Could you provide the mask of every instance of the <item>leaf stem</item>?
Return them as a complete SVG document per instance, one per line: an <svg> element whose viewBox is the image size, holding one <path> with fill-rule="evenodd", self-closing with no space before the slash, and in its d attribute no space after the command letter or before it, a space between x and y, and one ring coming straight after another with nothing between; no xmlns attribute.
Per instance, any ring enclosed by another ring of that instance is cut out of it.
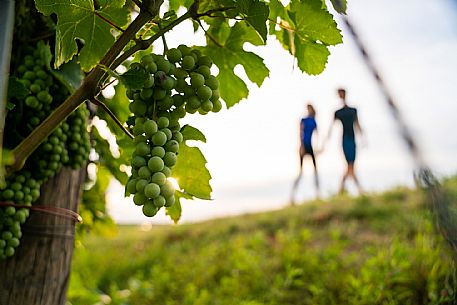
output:
<svg viewBox="0 0 457 305"><path fill-rule="evenodd" d="M210 34L209 34L203 26L200 20L198 19L197 18L197 22L204 32L207 37L215 44L219 47L223 48L224 46L219 42Z"/></svg>
<svg viewBox="0 0 457 305"><path fill-rule="evenodd" d="M90 99L90 102L102 108L124 132L124 133L132 139L134 138L134 137L126 127L120 121L116 116L109 108L108 106L101 101L99 100L95 97L94 97Z"/></svg>
<svg viewBox="0 0 457 305"><path fill-rule="evenodd" d="M122 33L123 32L125 31L122 28L115 24L113 22L102 15L97 11L95 9L94 13L95 15L113 27Z"/></svg>

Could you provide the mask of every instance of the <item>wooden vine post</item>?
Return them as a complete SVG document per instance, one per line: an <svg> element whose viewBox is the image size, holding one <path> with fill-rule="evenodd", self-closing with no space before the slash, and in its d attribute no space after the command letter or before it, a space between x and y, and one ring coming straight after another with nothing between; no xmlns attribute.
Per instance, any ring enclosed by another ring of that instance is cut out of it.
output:
<svg viewBox="0 0 457 305"><path fill-rule="evenodd" d="M66 300L66 293L70 274L71 262L74 244L75 219L64 215L57 215L36 211L31 211L29 219L23 228L23 236L21 240L21 245L14 256L6 260L0 260L0 305L64 305ZM64 167L57 175L42 186L40 199L36 204L48 207L50 211L58 209L66 209L77 212L82 192L82 185L85 175L85 170L72 170Z"/></svg>

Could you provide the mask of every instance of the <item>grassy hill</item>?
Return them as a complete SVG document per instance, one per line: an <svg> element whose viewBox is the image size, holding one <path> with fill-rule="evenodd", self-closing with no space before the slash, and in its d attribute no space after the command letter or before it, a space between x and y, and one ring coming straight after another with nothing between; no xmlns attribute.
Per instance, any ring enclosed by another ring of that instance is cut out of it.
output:
<svg viewBox="0 0 457 305"><path fill-rule="evenodd" d="M322 201L317 201L276 211L214 220L196 224L172 226L157 226L148 231L141 231L139 227L128 226L119 228L119 234L113 239L90 236L76 249L68 301L74 305L104 304L129 305L195 305L352 304L454 304L457 279L456 269L450 254L441 237L435 233L430 215L425 207L425 196L419 191L398 188L385 193L355 197L341 196ZM457 200L457 178L446 182L455 203Z"/></svg>

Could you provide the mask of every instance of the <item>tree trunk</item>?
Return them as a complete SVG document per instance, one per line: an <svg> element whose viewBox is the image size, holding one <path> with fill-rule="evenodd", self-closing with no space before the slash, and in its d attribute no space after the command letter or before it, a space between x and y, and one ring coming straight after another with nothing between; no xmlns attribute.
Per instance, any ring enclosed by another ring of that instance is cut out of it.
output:
<svg viewBox="0 0 457 305"><path fill-rule="evenodd" d="M31 211L30 216L23 227L23 234L20 245L13 257L0 262L0 305L64 305L66 300L66 294L70 272L71 260L74 246L75 220L37 211ZM85 170L72 170L68 168L64 168L52 179L41 187L41 196L37 204L68 209L77 212L81 194L82 184L84 180Z"/></svg>

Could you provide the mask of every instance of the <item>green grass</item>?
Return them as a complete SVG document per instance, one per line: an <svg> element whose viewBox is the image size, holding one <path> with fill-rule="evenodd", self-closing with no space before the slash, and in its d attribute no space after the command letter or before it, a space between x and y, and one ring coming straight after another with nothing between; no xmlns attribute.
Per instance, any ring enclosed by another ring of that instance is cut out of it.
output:
<svg viewBox="0 0 457 305"><path fill-rule="evenodd" d="M137 226L121 226L118 235L112 239L88 235L76 248L68 301L74 305L104 304L135 305L195 305L350 304L455 304L456 271L451 255L440 236L436 234L427 211L424 207L424 196L418 191L399 188L385 193L354 197L342 196L270 212L213 220L197 224L153 227L150 231L142 231ZM457 200L457 178L448 181L453 201Z"/></svg>

